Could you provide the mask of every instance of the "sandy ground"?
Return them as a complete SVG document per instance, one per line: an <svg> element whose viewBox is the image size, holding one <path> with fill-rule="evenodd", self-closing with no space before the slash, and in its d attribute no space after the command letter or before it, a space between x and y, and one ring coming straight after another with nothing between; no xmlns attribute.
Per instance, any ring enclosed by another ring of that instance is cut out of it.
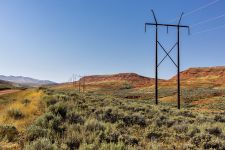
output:
<svg viewBox="0 0 225 150"><path fill-rule="evenodd" d="M14 93L19 91L21 90L2 90L4 91L0 91L0 96L6 94Z"/></svg>

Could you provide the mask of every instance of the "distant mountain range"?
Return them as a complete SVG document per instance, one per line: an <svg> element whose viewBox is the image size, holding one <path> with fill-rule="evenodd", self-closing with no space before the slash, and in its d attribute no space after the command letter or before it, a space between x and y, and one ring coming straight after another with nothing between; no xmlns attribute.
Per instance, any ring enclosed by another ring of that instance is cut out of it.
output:
<svg viewBox="0 0 225 150"><path fill-rule="evenodd" d="M35 86L50 85L55 84L57 83L47 80L40 80L28 77L18 76L8 76L0 75L0 80L8 81L14 83L25 86Z"/></svg>

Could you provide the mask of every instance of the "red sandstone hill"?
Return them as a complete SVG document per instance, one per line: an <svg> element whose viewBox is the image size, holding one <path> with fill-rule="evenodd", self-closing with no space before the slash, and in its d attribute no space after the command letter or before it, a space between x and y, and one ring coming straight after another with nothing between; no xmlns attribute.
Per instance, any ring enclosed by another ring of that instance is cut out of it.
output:
<svg viewBox="0 0 225 150"><path fill-rule="evenodd" d="M118 73L120 74L104 75L98 75L86 76L80 79L81 81L85 80L85 83L92 83L113 82L128 82L133 84L137 86L143 86L148 84L149 85L154 83L155 79L153 78L146 77L133 73Z"/></svg>
<svg viewBox="0 0 225 150"><path fill-rule="evenodd" d="M180 74L181 80L191 80L189 81L196 80L200 80L217 81L225 81L225 66L221 66L219 67L204 67L194 68L190 68L186 70L181 72ZM169 80L175 80L176 78L176 76L174 76L174 77Z"/></svg>

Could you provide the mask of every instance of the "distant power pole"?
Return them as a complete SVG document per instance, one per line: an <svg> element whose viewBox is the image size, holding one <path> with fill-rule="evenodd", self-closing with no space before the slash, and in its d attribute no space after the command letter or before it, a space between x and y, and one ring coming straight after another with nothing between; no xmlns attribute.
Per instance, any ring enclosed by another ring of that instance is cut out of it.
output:
<svg viewBox="0 0 225 150"><path fill-rule="evenodd" d="M164 24L158 23L154 12L155 11L151 10L154 18L155 23L145 23L145 33L146 31L146 27L147 25L154 26L155 28L155 100L156 106L158 103L158 68L160 65L165 59L168 56L170 59L174 64L177 68L177 104L178 109L180 109L180 29L183 28L187 28L188 30L189 35L190 33L190 26L180 25L183 14L183 12L181 15L178 24ZM177 41L173 47L167 52L160 42L158 40L158 33L159 27L164 27L162 26L167 27L167 32L168 34L168 29L169 27L173 27L177 29ZM158 45L161 47L166 54L166 55L158 64ZM177 65L174 61L170 56L170 52L177 46Z"/></svg>
<svg viewBox="0 0 225 150"><path fill-rule="evenodd" d="M83 76L83 92L85 92L85 76Z"/></svg>
<svg viewBox="0 0 225 150"><path fill-rule="evenodd" d="M81 77L79 80L79 84L78 82L79 85L78 90L80 94L81 86ZM80 77L80 76L79 75L79 77Z"/></svg>
<svg viewBox="0 0 225 150"><path fill-rule="evenodd" d="M73 77L73 82L72 80L73 84L74 89L75 87L75 82L76 78L74 74L73 75L72 79Z"/></svg>

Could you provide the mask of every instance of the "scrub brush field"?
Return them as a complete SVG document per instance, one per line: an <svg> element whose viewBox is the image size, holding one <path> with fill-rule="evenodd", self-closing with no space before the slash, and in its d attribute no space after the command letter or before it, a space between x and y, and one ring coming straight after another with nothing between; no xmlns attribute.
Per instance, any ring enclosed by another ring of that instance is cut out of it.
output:
<svg viewBox="0 0 225 150"><path fill-rule="evenodd" d="M194 108L185 108L178 110L173 106L166 106L162 105L156 106L149 100L140 100L119 98L109 95L86 93L80 93L70 90L55 90L44 88L38 88L35 93L43 93L39 101L43 108L38 116L34 121L29 123L23 132L15 125L6 123L2 123L0 127L0 138L2 142L1 146L4 150L4 145L16 149L65 149L113 149L123 150L124 149L181 149L225 149L225 121L224 112L194 111ZM16 121L26 118L26 114L23 118L10 118ZM31 102L34 100L30 97ZM24 113L22 109L20 113Z"/></svg>

